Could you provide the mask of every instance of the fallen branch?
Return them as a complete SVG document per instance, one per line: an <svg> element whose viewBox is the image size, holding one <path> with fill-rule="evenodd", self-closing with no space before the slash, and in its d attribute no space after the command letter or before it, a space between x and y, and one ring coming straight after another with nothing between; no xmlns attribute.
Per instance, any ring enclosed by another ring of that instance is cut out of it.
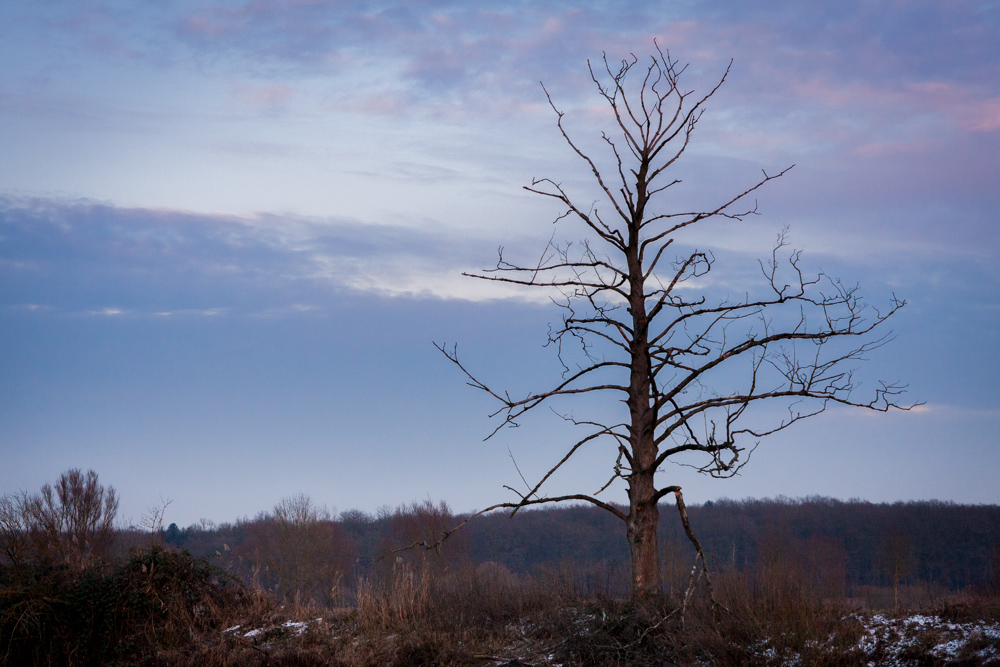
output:
<svg viewBox="0 0 1000 667"><path fill-rule="evenodd" d="M711 603L714 608L718 608L730 613L732 612L716 600L706 557L701 544L692 530L681 490L679 488L673 491L677 507L685 533L695 548L696 552L695 561L689 578L689 582L683 598L681 610L681 623L684 628L686 610L690 598L700 578L704 575ZM699 559L702 567L698 568Z"/></svg>

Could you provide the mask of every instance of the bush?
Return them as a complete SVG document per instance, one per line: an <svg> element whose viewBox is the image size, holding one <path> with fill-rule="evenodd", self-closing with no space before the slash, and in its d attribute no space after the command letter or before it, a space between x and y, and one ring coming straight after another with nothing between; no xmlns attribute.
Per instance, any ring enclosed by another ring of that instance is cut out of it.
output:
<svg viewBox="0 0 1000 667"><path fill-rule="evenodd" d="M115 538L114 523L117 512L119 500L113 487L105 487L99 483L97 473L91 470L84 474L78 469L71 469L61 475L54 488L46 483L38 494L21 493L0 498L0 563L16 566L29 560L71 565L80 569L110 559Z"/></svg>
<svg viewBox="0 0 1000 667"><path fill-rule="evenodd" d="M33 563L16 568L0 566L0 654L6 664L30 665L55 664L99 665L135 663L161 649L187 644L198 631L221 629L228 618L249 612L253 599L236 579L206 561L193 558L189 553L166 551L156 546L132 551L128 559L118 567L94 566L78 569L63 564Z"/></svg>

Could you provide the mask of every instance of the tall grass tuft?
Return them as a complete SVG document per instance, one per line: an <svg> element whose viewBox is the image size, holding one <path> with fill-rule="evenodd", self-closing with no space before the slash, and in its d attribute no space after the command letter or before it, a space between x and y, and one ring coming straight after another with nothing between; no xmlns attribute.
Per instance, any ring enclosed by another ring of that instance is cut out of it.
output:
<svg viewBox="0 0 1000 667"><path fill-rule="evenodd" d="M360 629L367 634L372 635L386 632L390 633L412 630L423 624L430 599L430 576L427 570L417 570L410 565L400 560L394 564L389 579L381 581L364 577L359 580L357 588L357 615Z"/></svg>

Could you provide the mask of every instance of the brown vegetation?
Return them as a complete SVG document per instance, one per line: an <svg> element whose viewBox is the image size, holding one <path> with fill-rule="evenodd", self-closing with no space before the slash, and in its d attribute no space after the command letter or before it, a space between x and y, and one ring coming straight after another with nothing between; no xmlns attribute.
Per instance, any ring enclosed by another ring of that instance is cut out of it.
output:
<svg viewBox="0 0 1000 667"><path fill-rule="evenodd" d="M708 527L719 521L728 528L708 545L716 603L711 604L703 586L686 598L694 553L689 549L663 551L660 572L667 585L663 601L654 607L633 604L625 552L617 561L581 557L574 545L600 550L616 539L605 513L584 507L522 513L516 522L488 514L444 550L427 549L441 532L462 521L444 504L427 501L380 512L378 517L348 511L337 520L303 496L294 496L253 520L217 526L205 521L182 531L175 526L162 531L154 520L152 534L134 529L118 534L134 545L125 556L71 562L31 548L18 552L26 519L6 514L0 566L0 665L327 665L331 666L488 665L831 665L881 664L988 665L1000 662L1000 601L997 584L994 508L923 504L876 506L828 501L721 503L690 509ZM978 587L958 591L920 580L926 558L934 559L931 540L921 540L922 551L910 552L916 523L927 524L927 513L987 544L972 562L984 572ZM483 531L505 542L534 538L547 559L515 569L494 560L476 560ZM842 513L855 517L868 513L870 535L846 533L850 541L870 541L868 569L879 581L861 586L849 578L857 552L830 528ZM912 554L913 575L891 568L894 543ZM375 549L374 557L345 560L345 549L359 555L360 544ZM207 561L173 545L182 538L208 556ZM23 493L0 504L6 510L26 507ZM969 531L962 516L979 520L981 532ZM897 532L879 530L878 511ZM518 523L522 533L503 532Z"/></svg>
<svg viewBox="0 0 1000 667"><path fill-rule="evenodd" d="M929 612L946 621L908 625L905 616L884 621L885 635L868 639L866 618L811 592L791 575L772 579L773 573L718 572L715 582L717 599L724 611L698 594L682 618L676 598L655 609L637 607L624 599L576 589L572 582L586 579L564 569L536 577L515 575L495 564L467 565L435 571L399 561L386 579L373 575L358 586L356 604L344 607L279 602L262 590L247 589L208 564L155 548L136 554L117 569L100 577L91 572L63 568L58 576L43 574L33 588L0 569L5 608L0 615L0 653L9 664L154 665L326 665L330 666L503 665L761 665L856 665L892 655L906 658L890 664L992 665L984 656L1000 650L1000 638L971 632L954 660L935 658L935 652L954 635L955 624L992 622L995 631L1000 600L969 595ZM24 623L14 621L12 594L19 594L17 611Z"/></svg>
<svg viewBox="0 0 1000 667"><path fill-rule="evenodd" d="M352 551L343 536L340 526L334 522L328 510L315 505L308 496L300 494L280 501L269 514L262 514L244 527L248 537L239 545L226 545L232 552L224 561L230 563L250 581L270 591L279 599L286 602L332 604L341 597L340 589L345 576L350 572L353 564Z"/></svg>
<svg viewBox="0 0 1000 667"><path fill-rule="evenodd" d="M43 485L39 493L30 494L26 491L0 499L0 555L15 565L31 559L80 568L111 557L116 538L115 523L119 500L113 487L105 487L99 483L97 473L91 470L84 474L78 469L71 469L61 475L54 488L48 484Z"/></svg>

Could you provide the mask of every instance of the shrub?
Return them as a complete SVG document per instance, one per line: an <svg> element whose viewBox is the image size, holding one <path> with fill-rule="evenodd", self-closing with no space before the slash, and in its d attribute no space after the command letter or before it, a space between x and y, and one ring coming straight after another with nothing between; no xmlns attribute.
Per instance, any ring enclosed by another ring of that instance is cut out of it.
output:
<svg viewBox="0 0 1000 667"><path fill-rule="evenodd" d="M7 664L29 665L56 664L100 665L130 664L161 649L187 644L198 631L220 629L232 615L250 613L253 598L236 579L206 561L196 559L186 552L174 552L152 547L133 551L125 562L115 568L94 565L79 570L65 564L33 563L16 568L0 566L0 658Z"/></svg>
<svg viewBox="0 0 1000 667"><path fill-rule="evenodd" d="M30 560L69 565L78 568L84 568L98 561L110 559L115 539L114 523L118 508L119 500L113 487L105 487L99 483L97 473L91 470L84 474L78 469L71 469L61 475L55 486L45 484L37 494L21 493L0 498L0 562L14 566Z"/></svg>

